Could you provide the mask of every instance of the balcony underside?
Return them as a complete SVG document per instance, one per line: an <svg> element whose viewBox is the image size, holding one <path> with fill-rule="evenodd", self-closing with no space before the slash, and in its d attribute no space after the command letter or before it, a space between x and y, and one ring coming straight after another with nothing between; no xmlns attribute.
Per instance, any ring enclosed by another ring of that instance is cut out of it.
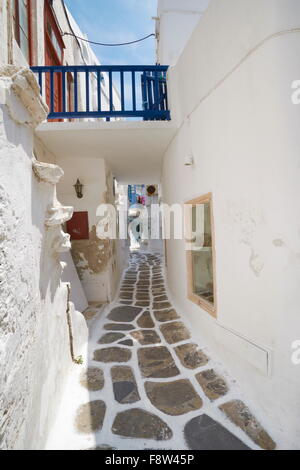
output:
<svg viewBox="0 0 300 470"><path fill-rule="evenodd" d="M36 130L36 135L44 143L48 150L54 154L57 159L69 157L74 159L95 158L104 158L108 163L114 175L120 183L156 183L160 182L162 158L176 131L171 121L117 121L111 122L95 121L93 122L49 122L41 124Z"/></svg>

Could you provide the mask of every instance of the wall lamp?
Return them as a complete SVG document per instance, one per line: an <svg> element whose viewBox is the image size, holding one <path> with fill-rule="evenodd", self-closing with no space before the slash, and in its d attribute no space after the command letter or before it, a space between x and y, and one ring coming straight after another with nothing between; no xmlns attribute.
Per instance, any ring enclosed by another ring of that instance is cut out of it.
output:
<svg viewBox="0 0 300 470"><path fill-rule="evenodd" d="M186 155L185 156L184 161L184 165L186 166L190 166L194 165L194 158L192 152L191 152Z"/></svg>
<svg viewBox="0 0 300 470"><path fill-rule="evenodd" d="M83 198L83 185L80 181L78 178L74 186L76 192L77 198Z"/></svg>

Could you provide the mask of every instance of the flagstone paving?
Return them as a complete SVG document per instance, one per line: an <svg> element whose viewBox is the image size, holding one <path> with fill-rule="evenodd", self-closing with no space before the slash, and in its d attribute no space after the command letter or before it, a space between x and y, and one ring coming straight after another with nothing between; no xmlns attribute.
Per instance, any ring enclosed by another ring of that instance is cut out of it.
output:
<svg viewBox="0 0 300 470"><path fill-rule="evenodd" d="M90 433L98 430L102 428L103 422L105 415L106 411L106 407L105 403L101 400L93 401L88 403L81 405L78 411L75 422L75 425L79 433Z"/></svg>
<svg viewBox="0 0 300 470"><path fill-rule="evenodd" d="M134 345L133 340L129 339L126 339L126 340L118 342L118 344L132 347Z"/></svg>
<svg viewBox="0 0 300 470"><path fill-rule="evenodd" d="M156 344L161 343L161 340L157 333L153 330L139 330L137 331L131 332L131 336L138 341L141 345L145 345Z"/></svg>
<svg viewBox="0 0 300 470"><path fill-rule="evenodd" d="M152 347L140 349L137 351L139 368L143 377L160 378L167 378L177 376L180 372L174 361L173 357L167 347L162 346L160 347Z"/></svg>
<svg viewBox="0 0 300 470"><path fill-rule="evenodd" d="M89 390L93 391L97 391L102 389L104 386L104 375L102 369L95 367L89 367L87 371L83 371L81 375L80 381L81 385Z"/></svg>
<svg viewBox="0 0 300 470"><path fill-rule="evenodd" d="M91 346L87 369L77 377L77 386L90 395L90 401L82 398L72 416L74 433L87 438L77 438L77 448L90 450L121 449L185 449L198 450L237 449L274 449L276 445L239 396L237 385L227 374L223 377L222 367L212 359L207 349L195 342L182 316L169 299L165 284L161 257L157 254L138 252L131 254L128 268L124 274L118 299L106 309L105 314L94 327L95 339Z"/></svg>
<svg viewBox="0 0 300 470"><path fill-rule="evenodd" d="M126 306L128 307L118 307L114 308L108 316L109 319L114 321L123 322L130 322L134 321L137 316L143 310L140 308Z"/></svg>
<svg viewBox="0 0 300 470"><path fill-rule="evenodd" d="M119 413L116 417L112 426L112 432L115 434L126 437L137 438L142 438L158 440L169 440L172 436L172 431L164 421L157 416L141 409L132 409Z"/></svg>
<svg viewBox="0 0 300 470"><path fill-rule="evenodd" d="M196 377L197 380L201 386L206 396L212 401L217 399L223 396L228 392L228 388L226 383L224 379L218 375L215 371L211 369L212 370L206 370L197 374Z"/></svg>
<svg viewBox="0 0 300 470"><path fill-rule="evenodd" d="M174 322L172 323L168 323L161 326L160 325L160 329L163 335L168 343L171 344L177 343L188 339L190 338L190 333L182 322Z"/></svg>
<svg viewBox="0 0 300 470"><path fill-rule="evenodd" d="M107 333L102 336L101 337L98 342L100 344L109 344L117 341L123 338L125 338L125 335L121 333Z"/></svg>
<svg viewBox="0 0 300 470"><path fill-rule="evenodd" d="M130 350L125 348L115 347L110 347L112 348L101 349L95 350L94 355L94 360L97 361L106 363L111 362L126 362L130 360L132 354Z"/></svg>
<svg viewBox="0 0 300 470"><path fill-rule="evenodd" d="M169 415L179 415L187 413L190 411L200 409L202 406L202 401L190 382L189 380L178 380L173 382L146 382L145 387L147 395L154 406L163 412Z"/></svg>
<svg viewBox="0 0 300 470"><path fill-rule="evenodd" d="M205 414L194 418L187 423L184 429L184 433L185 439L188 445L189 449L194 450L249 450L248 446L230 432L223 426Z"/></svg>
<svg viewBox="0 0 300 470"><path fill-rule="evenodd" d="M249 409L242 401L238 400L233 400L220 406L220 408L229 418L233 422L238 426L259 446L263 449L268 450L274 450L276 446L275 442L271 438L252 414Z"/></svg>
<svg viewBox="0 0 300 470"><path fill-rule="evenodd" d="M209 358L205 354L205 353L198 348L196 344L187 343L189 344L180 345L174 348L174 349L182 364L184 366L189 369L195 369L205 365L209 362Z"/></svg>
<svg viewBox="0 0 300 470"><path fill-rule="evenodd" d="M111 324L107 324L102 327L106 330L121 331L130 331L135 329L135 326L131 324L115 324L109 323Z"/></svg>
<svg viewBox="0 0 300 470"><path fill-rule="evenodd" d="M154 317L160 322L166 322L178 319L180 318L177 313L174 309L169 309L171 310L166 310L158 311L154 310Z"/></svg>
<svg viewBox="0 0 300 470"><path fill-rule="evenodd" d="M133 372L130 367L122 366L116 366L111 369L111 374L113 386L114 395L117 402L125 404L128 403L133 403L139 401L140 399L137 386Z"/></svg>
<svg viewBox="0 0 300 470"><path fill-rule="evenodd" d="M142 328L154 328L155 326L155 325L149 312L146 312L142 314L137 321L137 325Z"/></svg>

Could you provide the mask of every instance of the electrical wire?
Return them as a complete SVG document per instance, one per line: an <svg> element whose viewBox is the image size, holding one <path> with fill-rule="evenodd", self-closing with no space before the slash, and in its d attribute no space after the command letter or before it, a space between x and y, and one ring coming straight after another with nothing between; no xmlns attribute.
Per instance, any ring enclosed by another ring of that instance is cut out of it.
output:
<svg viewBox="0 0 300 470"><path fill-rule="evenodd" d="M85 65L88 65L84 56L82 49L82 45L80 42L78 37L76 36L72 27L71 24L67 9L65 5L64 0L61 0L61 2L69 27L72 32L72 33L69 34L75 38L78 45L82 60ZM108 102L109 102L109 98L108 96L102 88L102 92ZM62 36L64 35L63 33Z"/></svg>
<svg viewBox="0 0 300 470"><path fill-rule="evenodd" d="M141 42L153 36L156 37L156 33L152 33L144 37L137 40L132 41L123 43L102 43L89 40L85 38L80 37L75 35L74 33L65 32L64 31L63 36L67 35L75 37L75 38L88 43L95 45L112 47L123 46L129 45Z"/></svg>
<svg viewBox="0 0 300 470"><path fill-rule="evenodd" d="M70 20L64 0L61 0L61 4L63 8L69 27L73 34L76 39L80 52L83 62L84 63L86 63L85 59L83 54L81 45L74 32L72 28ZM64 35L63 33L62 36Z"/></svg>

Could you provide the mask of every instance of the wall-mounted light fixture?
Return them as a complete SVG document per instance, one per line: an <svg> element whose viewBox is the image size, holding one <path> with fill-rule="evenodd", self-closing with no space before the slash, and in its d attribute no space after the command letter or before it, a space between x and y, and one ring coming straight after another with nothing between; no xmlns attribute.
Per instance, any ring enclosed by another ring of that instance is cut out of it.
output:
<svg viewBox="0 0 300 470"><path fill-rule="evenodd" d="M191 152L186 155L185 154L184 165L187 166L192 166L194 163L194 158L192 152Z"/></svg>
<svg viewBox="0 0 300 470"><path fill-rule="evenodd" d="M83 185L78 178L74 186L76 193L77 197L79 198L83 198Z"/></svg>

